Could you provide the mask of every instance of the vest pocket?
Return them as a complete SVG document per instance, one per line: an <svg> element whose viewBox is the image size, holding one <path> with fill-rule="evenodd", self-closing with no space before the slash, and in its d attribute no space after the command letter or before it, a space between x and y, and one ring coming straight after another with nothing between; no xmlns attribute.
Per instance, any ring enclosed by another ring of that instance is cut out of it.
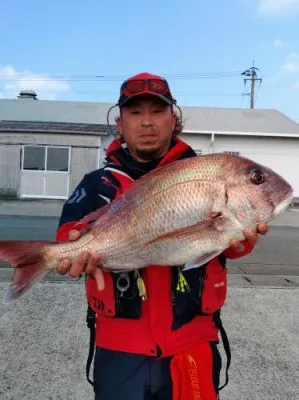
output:
<svg viewBox="0 0 299 400"><path fill-rule="evenodd" d="M141 312L141 299L139 295L136 279L134 271L127 273L129 285L126 291L121 291L117 288L124 285L125 281L120 281L119 278L123 279L120 274L103 271L105 286L104 291L98 291L96 281L93 277L88 276L86 283L86 292L89 305L97 314L107 317L122 318L136 319L140 318Z"/></svg>
<svg viewBox="0 0 299 400"><path fill-rule="evenodd" d="M172 273L172 295L173 317L172 329L174 330L191 321L198 315L205 316L211 315L216 311L222 308L225 301L227 289L227 271L225 265L225 258L221 256L214 259L202 267L189 270L182 273L188 285L182 291L179 284L179 270L173 268Z"/></svg>
<svg viewBox="0 0 299 400"><path fill-rule="evenodd" d="M227 292L227 270L217 260L213 260L207 265L204 283L202 292L201 305L201 312L204 314L212 314L216 311L221 309L224 304L226 298Z"/></svg>
<svg viewBox="0 0 299 400"><path fill-rule="evenodd" d="M136 275L134 271L131 271L125 274L128 280L128 287L126 291L122 291L118 289L119 285L118 284L123 278L120 274L116 273L112 273L113 285L114 289L114 293L116 312L116 317L121 318L138 319L141 315L141 300L138 289L137 284L137 279Z"/></svg>
<svg viewBox="0 0 299 400"><path fill-rule="evenodd" d="M95 278L88 276L86 282L86 291L88 302L91 308L99 315L110 317L114 317L116 314L116 309L114 295L113 281L110 273L103 271L105 286L103 291L98 290Z"/></svg>

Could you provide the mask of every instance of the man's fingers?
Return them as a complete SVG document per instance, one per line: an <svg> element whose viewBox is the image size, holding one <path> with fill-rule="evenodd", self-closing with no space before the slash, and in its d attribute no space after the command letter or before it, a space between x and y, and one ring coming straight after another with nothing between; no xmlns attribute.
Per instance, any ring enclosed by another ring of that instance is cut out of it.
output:
<svg viewBox="0 0 299 400"><path fill-rule="evenodd" d="M238 240L233 239L233 240L230 241L230 247L234 249L234 251L239 252L245 251L244 250L245 248L243 244Z"/></svg>
<svg viewBox="0 0 299 400"><path fill-rule="evenodd" d="M88 252L82 252L82 254L73 262L69 272L70 276L75 277L77 277L81 275L85 270L87 264L90 257L90 253Z"/></svg>
<svg viewBox="0 0 299 400"><path fill-rule="evenodd" d="M71 241L76 240L80 237L80 231L76 230L71 230L69 233L69 238Z"/></svg>
<svg viewBox="0 0 299 400"><path fill-rule="evenodd" d="M104 290L105 285L103 273L102 273L101 269L97 268L95 271L94 276L96 280L98 290L100 291Z"/></svg>
<svg viewBox="0 0 299 400"><path fill-rule="evenodd" d="M244 232L244 234L247 240L251 245L255 245L258 241L259 239L257 231L255 231L251 229L245 229Z"/></svg>
<svg viewBox="0 0 299 400"><path fill-rule="evenodd" d="M57 273L61 275L65 275L68 271L71 265L71 261L67 259L64 259L59 265L56 270Z"/></svg>
<svg viewBox="0 0 299 400"><path fill-rule="evenodd" d="M100 258L98 255L97 257L93 256L94 257L90 257L89 259L85 270L87 274L91 274L92 275L96 270L100 263Z"/></svg>
<svg viewBox="0 0 299 400"><path fill-rule="evenodd" d="M259 234L265 235L269 230L269 226L265 223L259 223L257 226L257 230Z"/></svg>

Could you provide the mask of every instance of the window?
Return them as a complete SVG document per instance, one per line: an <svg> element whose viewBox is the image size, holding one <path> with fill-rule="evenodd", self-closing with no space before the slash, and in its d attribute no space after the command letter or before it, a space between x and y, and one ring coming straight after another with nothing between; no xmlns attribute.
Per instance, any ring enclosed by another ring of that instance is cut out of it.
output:
<svg viewBox="0 0 299 400"><path fill-rule="evenodd" d="M69 149L61 147L35 146L24 146L23 170L47 171L64 172L68 172L69 168Z"/></svg>
<svg viewBox="0 0 299 400"><path fill-rule="evenodd" d="M36 170L43 171L45 168L45 147L31 147L28 146L24 147L24 154L23 169L26 170Z"/></svg>
<svg viewBox="0 0 299 400"><path fill-rule="evenodd" d="M67 199L69 192L69 188L70 152L70 148L66 147L44 146L24 146L21 153L21 197L32 198L44 198Z"/></svg>
<svg viewBox="0 0 299 400"><path fill-rule="evenodd" d="M60 148L50 147L48 148L47 149L47 168L45 168L49 171L62 171L67 172L68 170L69 152L68 148Z"/></svg>

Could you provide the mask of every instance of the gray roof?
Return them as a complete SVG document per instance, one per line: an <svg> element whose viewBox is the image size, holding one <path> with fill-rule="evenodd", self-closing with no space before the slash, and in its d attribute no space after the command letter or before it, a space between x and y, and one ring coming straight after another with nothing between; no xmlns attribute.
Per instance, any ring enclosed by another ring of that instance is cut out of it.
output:
<svg viewBox="0 0 299 400"><path fill-rule="evenodd" d="M270 109L261 109L221 108L195 107L181 107L183 115L184 131L192 133L208 133L212 132L222 134L244 134L274 136L290 136L299 137L299 124L278 111ZM28 98L24 99L0 99L0 120L9 121L33 121L59 123L77 124L79 130L83 132L79 125L84 124L86 129L86 124L93 124L100 127L99 132L104 129L103 126L107 124L107 112L113 103L106 103L63 101L37 100ZM117 107L112 110L109 118L110 124L114 124L114 119L118 114L118 109Z"/></svg>
<svg viewBox="0 0 299 400"><path fill-rule="evenodd" d="M223 133L229 134L230 133L252 133L256 135L268 134L283 135L290 135L299 136L299 125L294 121L277 110L271 109L253 109L215 108L185 107L183 113L184 130L187 131Z"/></svg>

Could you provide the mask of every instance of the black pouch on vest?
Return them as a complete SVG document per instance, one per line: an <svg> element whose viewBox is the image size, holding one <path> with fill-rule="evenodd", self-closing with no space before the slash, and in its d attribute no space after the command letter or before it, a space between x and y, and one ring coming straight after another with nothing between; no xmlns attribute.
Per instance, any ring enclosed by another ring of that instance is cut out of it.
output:
<svg viewBox="0 0 299 400"><path fill-rule="evenodd" d="M115 301L115 311L116 309L115 317L120 318L138 319L141 315L141 304L142 300L139 294L137 284L136 276L134 271L130 271L124 275L117 273L112 273ZM119 290L119 288L125 288L128 282L128 288L125 290ZM127 278L130 281L126 281Z"/></svg>
<svg viewBox="0 0 299 400"><path fill-rule="evenodd" d="M176 290L179 282L179 274L178 269L173 268L172 273L171 291L172 295L173 317L172 330L178 329L183 325L191 321L198 315L205 316L209 316L213 314L213 312L220 308L225 299L222 287L220 298L218 294L219 290L215 285L216 280L222 282L226 291L226 279L225 256L219 255L216 265L212 265L210 262L198 268L188 270L182 273L188 285L184 291Z"/></svg>

